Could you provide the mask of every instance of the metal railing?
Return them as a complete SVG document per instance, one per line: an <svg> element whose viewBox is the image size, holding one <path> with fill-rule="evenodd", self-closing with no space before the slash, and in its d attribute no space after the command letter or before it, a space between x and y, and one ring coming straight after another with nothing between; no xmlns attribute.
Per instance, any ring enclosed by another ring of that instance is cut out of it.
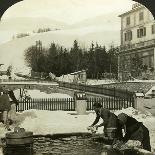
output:
<svg viewBox="0 0 155 155"><path fill-rule="evenodd" d="M91 85L77 84L73 83L61 82L59 82L59 86L62 87L63 87L76 90L87 92L91 92L92 93L104 95L114 97L118 97L126 99L127 98L133 97L134 93L135 92L131 92L127 90L116 89L115 87L113 88L107 88Z"/></svg>

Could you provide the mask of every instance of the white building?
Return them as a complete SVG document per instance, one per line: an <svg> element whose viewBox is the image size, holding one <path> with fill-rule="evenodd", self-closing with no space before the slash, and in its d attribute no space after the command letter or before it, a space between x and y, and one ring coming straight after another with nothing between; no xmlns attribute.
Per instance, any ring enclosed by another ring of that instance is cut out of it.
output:
<svg viewBox="0 0 155 155"><path fill-rule="evenodd" d="M119 65L118 71L120 80L127 80L131 77L139 78L154 79L155 58L155 21L152 15L148 9L142 5L139 4L139 3L135 3L137 4L134 4L131 10L120 15L119 16L121 19L121 43L118 61Z"/></svg>

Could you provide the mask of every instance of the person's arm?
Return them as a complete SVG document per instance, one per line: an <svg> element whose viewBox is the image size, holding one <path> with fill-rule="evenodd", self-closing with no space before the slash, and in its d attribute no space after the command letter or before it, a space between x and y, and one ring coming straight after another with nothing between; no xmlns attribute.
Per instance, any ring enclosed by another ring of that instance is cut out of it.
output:
<svg viewBox="0 0 155 155"><path fill-rule="evenodd" d="M131 135L130 131L129 133L128 131L124 136L122 140L124 141L122 142L127 142L129 139Z"/></svg>
<svg viewBox="0 0 155 155"><path fill-rule="evenodd" d="M102 123L96 126L97 128L105 125L105 122Z"/></svg>
<svg viewBox="0 0 155 155"><path fill-rule="evenodd" d="M102 115L103 122L95 127L98 127L96 128L101 127L107 125L109 120L110 112L106 110L102 109L100 112L100 115Z"/></svg>
<svg viewBox="0 0 155 155"><path fill-rule="evenodd" d="M98 126L97 124L97 127L106 126L104 125L108 124L109 118L110 116L110 112L106 110L102 109L101 112L102 117L103 116L102 120L103 118L103 123L99 124Z"/></svg>
<svg viewBox="0 0 155 155"><path fill-rule="evenodd" d="M18 101L15 96L12 90L11 90L9 91L8 92L9 96L13 101L16 105L18 105Z"/></svg>
<svg viewBox="0 0 155 155"><path fill-rule="evenodd" d="M96 125L99 121L100 117L99 113L96 112L96 116L95 120L91 126L92 126Z"/></svg>

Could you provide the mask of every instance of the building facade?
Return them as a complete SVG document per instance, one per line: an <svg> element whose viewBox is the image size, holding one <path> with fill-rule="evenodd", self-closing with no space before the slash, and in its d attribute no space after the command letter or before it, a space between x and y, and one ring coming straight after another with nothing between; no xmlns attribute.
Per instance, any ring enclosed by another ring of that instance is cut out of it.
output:
<svg viewBox="0 0 155 155"><path fill-rule="evenodd" d="M128 80L132 78L145 79L155 79L154 68L155 70L155 21L152 15L148 9L138 3L137 3L133 5L131 10L120 15L119 16L121 19L121 29L120 34L121 38L121 42L118 59L118 76L120 80Z"/></svg>

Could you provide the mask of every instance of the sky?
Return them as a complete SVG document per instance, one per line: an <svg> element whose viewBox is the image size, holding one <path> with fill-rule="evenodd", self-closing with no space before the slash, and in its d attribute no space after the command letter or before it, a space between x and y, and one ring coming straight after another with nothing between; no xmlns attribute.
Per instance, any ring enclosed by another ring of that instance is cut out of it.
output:
<svg viewBox="0 0 155 155"><path fill-rule="evenodd" d="M104 14L112 13L116 12L116 15L125 11L132 8L131 7L131 6L134 2L131 0L25 0L23 1L18 3L14 5L7 10L2 18L3 19L7 18L24 17L45 17L59 20L68 23L75 23L83 20L89 18Z"/></svg>

